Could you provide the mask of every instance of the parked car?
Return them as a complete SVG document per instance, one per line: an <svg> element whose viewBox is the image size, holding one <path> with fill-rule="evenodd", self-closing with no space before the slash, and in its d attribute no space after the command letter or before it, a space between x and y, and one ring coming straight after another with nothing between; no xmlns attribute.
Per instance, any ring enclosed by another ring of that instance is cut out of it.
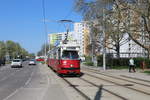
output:
<svg viewBox="0 0 150 100"><path fill-rule="evenodd" d="M81 56L83 57L80 57L81 62L84 62L85 61L85 57Z"/></svg>
<svg viewBox="0 0 150 100"><path fill-rule="evenodd" d="M0 66L3 65L4 67L5 63L5 59L3 58L4 59L0 59Z"/></svg>
<svg viewBox="0 0 150 100"><path fill-rule="evenodd" d="M35 59L31 59L30 61L29 59L29 65L36 65L36 60Z"/></svg>
<svg viewBox="0 0 150 100"><path fill-rule="evenodd" d="M22 60L20 59L16 59L12 60L11 64L11 68L18 67L20 67L21 69L22 65Z"/></svg>

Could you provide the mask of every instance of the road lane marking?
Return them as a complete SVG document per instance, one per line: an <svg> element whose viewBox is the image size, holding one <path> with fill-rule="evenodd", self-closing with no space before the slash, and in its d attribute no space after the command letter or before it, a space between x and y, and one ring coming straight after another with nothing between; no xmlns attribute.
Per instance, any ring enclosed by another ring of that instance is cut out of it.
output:
<svg viewBox="0 0 150 100"><path fill-rule="evenodd" d="M34 72L34 69L30 76L26 83L25 82L25 86L29 84L33 76Z"/></svg>
<svg viewBox="0 0 150 100"><path fill-rule="evenodd" d="M24 87L22 85L21 87L17 89L11 93L9 94L11 95L9 95L3 99L1 100L8 100L13 96L22 88ZM16 75L14 74L23 70L23 69L19 70L18 70L11 74L7 77L4 77L3 80L4 80L10 77L11 76ZM30 77L32 77L34 73L33 72L35 71L32 72ZM31 79L30 78L30 80L31 80ZM1 80L0 79L0 81L1 81Z"/></svg>
<svg viewBox="0 0 150 100"><path fill-rule="evenodd" d="M5 98L2 100L7 100L11 97L15 95L19 90L21 88L15 90L15 91Z"/></svg>

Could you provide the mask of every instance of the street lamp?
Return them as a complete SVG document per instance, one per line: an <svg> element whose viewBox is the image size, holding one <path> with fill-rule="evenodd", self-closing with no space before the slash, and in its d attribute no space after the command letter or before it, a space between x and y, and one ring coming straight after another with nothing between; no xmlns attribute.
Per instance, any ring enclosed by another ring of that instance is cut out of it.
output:
<svg viewBox="0 0 150 100"><path fill-rule="evenodd" d="M104 7L103 9L103 70L106 70L106 50L105 37L106 39L105 34L105 20L104 22L105 18Z"/></svg>
<svg viewBox="0 0 150 100"><path fill-rule="evenodd" d="M44 53L45 57L46 58L47 50L47 37L46 39L47 35L47 30L46 17L45 4L45 0L42 0L42 10L44 21L44 25L45 37L45 55ZM46 60L46 59L45 59L45 60Z"/></svg>

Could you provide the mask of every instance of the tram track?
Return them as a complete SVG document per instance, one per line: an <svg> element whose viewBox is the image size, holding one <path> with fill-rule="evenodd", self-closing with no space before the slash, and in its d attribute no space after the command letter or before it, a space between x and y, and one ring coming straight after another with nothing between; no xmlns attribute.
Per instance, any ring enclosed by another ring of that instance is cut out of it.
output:
<svg viewBox="0 0 150 100"><path fill-rule="evenodd" d="M121 75L119 76L123 77L135 80L141 81L145 82L150 83L150 81L148 80L141 79L139 78L131 77L123 75Z"/></svg>
<svg viewBox="0 0 150 100"><path fill-rule="evenodd" d="M104 86L101 84L102 85L97 85L92 82L91 82L87 79L81 77L77 78L85 82L90 84L91 85L92 85L93 88L93 86L108 93L111 95L116 96L114 97L119 98L116 100L120 99L118 100L128 100L128 99L118 94L102 87ZM94 100L92 99L88 96L87 97L86 93L82 92L84 91L81 91L79 87L77 89L76 85L75 85L71 82L67 80L68 79L63 77L62 79L68 84L70 85L68 86L70 86L74 89L84 98L86 99L84 100ZM102 92L101 93L102 95ZM99 94L100 94L100 93L99 92ZM91 87L91 86L90 86L90 87Z"/></svg>
<svg viewBox="0 0 150 100"><path fill-rule="evenodd" d="M90 97L89 97L79 89L76 87L70 82L66 79L65 78L61 78L75 90L86 100L91 100Z"/></svg>
<svg viewBox="0 0 150 100"><path fill-rule="evenodd" d="M107 76L106 74L97 72L97 70L90 69L89 71L88 69L88 71L93 72L97 74L104 75L105 76L117 79L123 80L124 81L133 83L141 85L148 87L150 87L150 85L149 84L145 84L138 82L133 81L126 79L114 76L110 75L107 74ZM129 77L126 76L120 75L127 78ZM148 82L145 80L144 79L143 82ZM138 79L138 80L142 81L143 80ZM92 70L93 71L91 71L91 70Z"/></svg>
<svg viewBox="0 0 150 100"><path fill-rule="evenodd" d="M133 99L136 100L141 100L142 97L147 98L144 100L150 100L148 99L150 95L150 91L148 90L150 86L149 83L144 84L144 83L141 82L142 80L136 82L135 80L128 80L128 78L122 78L122 76L114 76L110 74L107 74L103 72L101 73L96 70L94 70L85 68L82 70L83 74L81 77L64 77L60 78L63 79L65 83L67 83L71 89L72 87L78 94L79 95L86 100L96 100L98 99L95 99L98 94L99 98L102 98L108 100L109 97L109 100L133 100ZM132 93L135 96L133 97L131 97L131 96ZM141 97L136 97L136 95L138 95ZM129 92L126 92L127 91Z"/></svg>
<svg viewBox="0 0 150 100"><path fill-rule="evenodd" d="M104 78L93 75L90 74L86 72L83 73L85 74L92 77L105 81L111 83L115 84L119 86L123 86L122 87L130 89L144 94L149 95L150 95L150 93L142 90L138 90L140 89L129 87L133 85L131 84L127 84L123 85L119 83L113 81L109 79L109 80ZM99 73L95 71L91 71L91 69L88 69L88 72L91 72L96 74L101 75L108 77L115 78L113 79L118 79L119 81L119 79L124 81L128 81L128 82L137 84L147 86L145 87L149 87L149 85L142 84L140 83L141 84L138 83L129 81L125 79L120 78L113 76L108 75L101 73Z"/></svg>
<svg viewBox="0 0 150 100"><path fill-rule="evenodd" d="M119 82L120 81L115 81L117 77L115 75L115 79L106 78L106 75L104 78L103 76L105 75L98 76L100 75L94 72L96 74L92 74L92 72L87 71L81 71L83 72L83 76L79 77L72 77L74 78L67 77L63 77L62 79L72 88L76 91L86 100L98 100L96 99L92 99L95 98L97 94L101 96L99 97L107 100L109 96L110 97L113 97L108 99L117 100L133 100L133 98L127 93L133 93L133 95L135 95L139 94L140 98L139 98L135 96L136 100L141 100L142 97L146 98L145 100L150 100L148 99L150 95L149 89L148 91L144 89L140 88L138 88L139 85L134 85L137 83L131 83L131 82L128 84ZM92 89L92 92L88 92L87 89ZM109 74L107 77L110 77ZM112 99L112 98L116 98L117 99ZM127 91L129 92L124 92ZM120 80L119 78L118 80ZM124 79L123 81L125 81ZM139 84L141 85L143 84ZM98 92L97 90L98 88Z"/></svg>
<svg viewBox="0 0 150 100"><path fill-rule="evenodd" d="M119 98L122 100L128 100L128 99L113 92L109 90L102 87L102 85L97 85L83 78L79 78L82 80L88 83L89 83L94 86L98 88L101 87L101 89Z"/></svg>

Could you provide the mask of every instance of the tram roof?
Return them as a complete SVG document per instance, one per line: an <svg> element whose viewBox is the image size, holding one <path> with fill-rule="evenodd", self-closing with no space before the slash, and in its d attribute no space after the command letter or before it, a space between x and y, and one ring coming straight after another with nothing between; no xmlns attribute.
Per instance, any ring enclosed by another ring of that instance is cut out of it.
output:
<svg viewBox="0 0 150 100"><path fill-rule="evenodd" d="M48 51L48 53L52 52L60 48L63 48L63 49L66 48L66 50L69 50L69 49L67 49L67 47L76 47L76 48L80 48L80 46L77 43L74 43L74 42L70 42L66 44L60 43L61 44L52 49L52 50ZM77 50L77 49L74 49L74 50ZM70 49L71 50L71 49ZM72 50L73 50L73 49Z"/></svg>

